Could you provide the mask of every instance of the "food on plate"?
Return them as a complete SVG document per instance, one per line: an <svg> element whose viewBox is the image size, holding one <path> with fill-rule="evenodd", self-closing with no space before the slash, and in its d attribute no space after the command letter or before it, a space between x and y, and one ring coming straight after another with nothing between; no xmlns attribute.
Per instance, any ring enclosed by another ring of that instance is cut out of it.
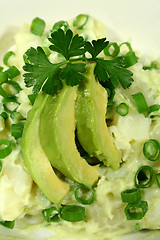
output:
<svg viewBox="0 0 160 240"><path fill-rule="evenodd" d="M58 21L52 26L47 25L41 18L36 17L31 24L25 24L15 35L15 44L9 48L0 65L0 159L0 218L1 228L11 228L13 232L24 228L21 224L29 216L36 219L37 228L46 229L53 233L50 239L103 239L113 239L127 233L138 231L142 229L159 229L160 179L160 71L160 59L152 61L141 56L140 52L133 50L130 42L110 42L104 25L87 14L80 14L73 19L66 21Z"/></svg>

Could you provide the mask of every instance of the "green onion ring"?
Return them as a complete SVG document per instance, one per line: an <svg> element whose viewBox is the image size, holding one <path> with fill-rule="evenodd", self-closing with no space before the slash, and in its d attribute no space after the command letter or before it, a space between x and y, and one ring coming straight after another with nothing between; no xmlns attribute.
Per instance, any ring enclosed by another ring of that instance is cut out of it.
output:
<svg viewBox="0 0 160 240"><path fill-rule="evenodd" d="M8 78L11 79L12 79L20 75L20 71L14 66L9 67L5 72L8 74Z"/></svg>
<svg viewBox="0 0 160 240"><path fill-rule="evenodd" d="M16 103L17 105L21 105L20 104L15 97L11 97L9 98L3 98L2 103L4 108L6 112L10 113L14 111L15 109L12 111L7 108L5 104L8 103Z"/></svg>
<svg viewBox="0 0 160 240"><path fill-rule="evenodd" d="M12 152L12 146L10 141L6 139L0 139L0 147L1 145L5 145L5 147L1 148L0 149L0 159L4 159L6 157Z"/></svg>
<svg viewBox="0 0 160 240"><path fill-rule="evenodd" d="M66 21L62 21L64 20L60 21L59 21L54 24L51 31L52 32L56 31L61 28L64 27L64 29L66 32L69 28L68 22Z"/></svg>
<svg viewBox="0 0 160 240"><path fill-rule="evenodd" d="M123 117L127 115L129 111L128 105L125 103L124 102L120 103L116 108L116 111L119 115Z"/></svg>
<svg viewBox="0 0 160 240"><path fill-rule="evenodd" d="M60 220L59 216L58 215L58 211L56 207L54 206L51 207L47 209L44 209L42 212L44 218L46 222L59 222Z"/></svg>
<svg viewBox="0 0 160 240"><path fill-rule="evenodd" d="M15 88L18 93L22 90L22 89L18 83L14 81L10 80L8 81L7 81L4 83L11 85Z"/></svg>
<svg viewBox="0 0 160 240"><path fill-rule="evenodd" d="M120 49L117 43L115 42L111 42L113 43L109 43L104 49L104 53L106 56L110 56L114 57L118 55L120 51ZM112 53L110 52L110 48L113 46L114 49Z"/></svg>
<svg viewBox="0 0 160 240"><path fill-rule="evenodd" d="M8 79L8 74L5 72L0 72L0 84L1 84L7 81Z"/></svg>
<svg viewBox="0 0 160 240"><path fill-rule="evenodd" d="M124 66L122 67L127 68L131 66L132 66L138 62L138 60L137 56L136 56L134 51L129 51L127 54L121 57L123 60L123 62Z"/></svg>
<svg viewBox="0 0 160 240"><path fill-rule="evenodd" d="M16 139L21 138L23 131L24 125L21 123L17 123L19 124L12 124L11 127L11 135Z"/></svg>
<svg viewBox="0 0 160 240"><path fill-rule="evenodd" d="M141 201L140 199L140 201L132 203L128 203L128 204L125 209L125 213L127 220L141 220L145 215L148 209L148 205L147 201ZM134 209L134 211L131 210ZM137 211L140 210L142 211Z"/></svg>
<svg viewBox="0 0 160 240"><path fill-rule="evenodd" d="M73 26L78 29L83 29L87 23L89 19L89 15L84 14L80 14L77 16L76 17L73 21Z"/></svg>
<svg viewBox="0 0 160 240"><path fill-rule="evenodd" d="M131 203L139 201L141 198L141 194L140 189L135 188L133 189L129 189L122 192L121 193L121 197L123 202Z"/></svg>
<svg viewBox="0 0 160 240"><path fill-rule="evenodd" d="M64 220L71 222L78 222L84 220L86 217L86 212L84 207L75 205L66 205L68 206L64 206L61 210L60 213L60 217Z"/></svg>
<svg viewBox="0 0 160 240"><path fill-rule="evenodd" d="M151 183L153 176L153 170L150 166L146 165L145 165L141 167L140 167L136 173L135 176L134 180L135 184L135 187L140 188L147 188ZM147 172L149 176L149 177L147 176L145 172Z"/></svg>
<svg viewBox="0 0 160 240"><path fill-rule="evenodd" d="M4 65L8 66L8 62L9 58L13 55L14 55L16 54L12 51L8 51L3 58L3 61Z"/></svg>
<svg viewBox="0 0 160 240"><path fill-rule="evenodd" d="M124 42L119 45L120 49L122 47L120 46L126 45L128 48L129 52L132 51L133 51L130 43L128 42Z"/></svg>
<svg viewBox="0 0 160 240"><path fill-rule="evenodd" d="M80 184L81 185L76 186L74 193L76 200L80 203L86 205L88 205L94 202L95 197L95 193L93 189L90 187ZM83 192L87 191L86 192L86 193Z"/></svg>
<svg viewBox="0 0 160 240"><path fill-rule="evenodd" d="M146 158L151 161L157 161L160 157L160 144L157 140L153 139L151 139L147 141L144 144L143 149L143 153Z"/></svg>

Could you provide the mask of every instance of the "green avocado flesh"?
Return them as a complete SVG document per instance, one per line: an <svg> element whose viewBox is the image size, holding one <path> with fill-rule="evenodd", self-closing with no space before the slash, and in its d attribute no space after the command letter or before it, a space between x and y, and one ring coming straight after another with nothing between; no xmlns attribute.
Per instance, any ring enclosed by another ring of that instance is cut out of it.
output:
<svg viewBox="0 0 160 240"><path fill-rule="evenodd" d="M42 148L40 143L39 132L39 128L40 116L43 109L47 100L48 96L44 94L39 94L34 104L33 108L29 111L25 125L21 141L21 147L22 155L24 162L30 173L32 177L35 182L46 196L51 201L56 204L60 204L62 200L67 194L69 191L69 184L60 180L56 175L53 170L51 165L46 156Z"/></svg>
<svg viewBox="0 0 160 240"><path fill-rule="evenodd" d="M101 161L103 161L105 165L109 166L116 170L119 166L121 158L120 159L120 154L113 143L108 130L106 123L105 118L107 103L107 93L105 89L96 81L94 74L94 70L95 64L90 64L87 68L87 72L85 75L85 81L82 81L78 89L78 95L76 103L76 109L77 131L78 139L80 143L86 152L91 156L95 157Z"/></svg>
<svg viewBox="0 0 160 240"><path fill-rule="evenodd" d="M77 95L77 87L64 86L63 90L58 94L54 96L48 95L45 105L41 114L40 121L40 142L43 149L47 157L53 166L66 176L78 182L88 186L92 186L98 179L98 166L90 166L80 155L77 149L75 142L75 103Z"/></svg>

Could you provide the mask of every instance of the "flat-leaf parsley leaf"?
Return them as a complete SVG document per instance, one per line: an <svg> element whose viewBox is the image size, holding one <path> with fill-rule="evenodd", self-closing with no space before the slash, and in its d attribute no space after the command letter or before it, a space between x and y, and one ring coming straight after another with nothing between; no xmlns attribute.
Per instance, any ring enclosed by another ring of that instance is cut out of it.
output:
<svg viewBox="0 0 160 240"><path fill-rule="evenodd" d="M52 51L55 51L61 54L68 60L70 57L79 56L85 53L84 44L85 43L83 37L82 37L77 34L73 37L73 33L69 28L66 32L66 34L62 29L58 29L60 30L54 32L51 34L51 38L49 38L49 40L53 45L49 46Z"/></svg>
<svg viewBox="0 0 160 240"><path fill-rule="evenodd" d="M53 94L56 93L57 89L61 89L62 88L62 84L58 76L58 73L60 69L60 66L63 65L62 63L52 64L47 58L42 48L41 47L37 47L37 49L30 47L25 54L29 63L26 63L23 69L29 73L24 73L24 80L27 87L35 86L33 88L33 93L37 94L40 91L41 87L43 91L49 94Z"/></svg>
<svg viewBox="0 0 160 240"><path fill-rule="evenodd" d="M76 34L74 37L71 29L65 30L60 28L56 31L52 32L51 36L48 40L51 42L50 49L62 55L65 59L58 63L54 64L49 61L45 53L41 47L33 48L28 49L24 56L25 56L25 64L23 68L27 73L24 74L24 80L27 87L33 86L33 93L37 94L41 90L48 94L56 94L58 90L64 88L62 83L64 80L67 85L72 86L79 85L81 81L85 79L83 74L86 70L84 65L95 63L95 75L102 85L104 85L112 91L119 86L119 82L124 89L129 88L133 81L132 77L133 73L125 68L132 65L138 61L131 62L133 63L129 65L125 56L116 57L111 60L106 60L98 56L109 43L105 38L100 39L86 42L83 37ZM91 55L91 57L87 57L86 54L88 51Z"/></svg>
<svg viewBox="0 0 160 240"><path fill-rule="evenodd" d="M66 84L72 86L74 86L80 84L80 81L83 80L84 80L84 76L80 73L82 73L86 72L85 65L84 63L68 63L64 69L62 71L60 75L61 78L66 80Z"/></svg>

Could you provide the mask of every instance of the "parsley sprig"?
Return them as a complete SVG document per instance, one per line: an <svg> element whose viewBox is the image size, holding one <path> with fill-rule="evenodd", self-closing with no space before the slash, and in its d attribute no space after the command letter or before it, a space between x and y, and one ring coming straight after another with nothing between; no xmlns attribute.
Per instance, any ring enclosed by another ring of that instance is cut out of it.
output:
<svg viewBox="0 0 160 240"><path fill-rule="evenodd" d="M111 60L106 60L97 56L104 50L104 48L110 43L104 38L100 39L91 41L85 41L83 37L77 34L73 37L73 32L69 29L66 31L59 29L53 32L49 40L51 43L50 50L54 51L62 55L65 60L58 63L51 63L48 59L45 53L41 47L37 47L37 49L30 47L25 54L26 62L23 68L26 72L24 75L24 80L27 87L33 86L33 93L38 94L40 90L48 94L56 94L58 90L63 89L63 80L67 85L72 86L78 85L85 79L83 74L86 70L86 64L96 62L95 71L95 75L102 85L112 89L112 90L119 86L119 82L124 89L129 88L133 81L132 76L133 75L131 71L126 69L128 65L124 61L123 57L117 57ZM86 55L87 51L92 57L87 57Z"/></svg>

